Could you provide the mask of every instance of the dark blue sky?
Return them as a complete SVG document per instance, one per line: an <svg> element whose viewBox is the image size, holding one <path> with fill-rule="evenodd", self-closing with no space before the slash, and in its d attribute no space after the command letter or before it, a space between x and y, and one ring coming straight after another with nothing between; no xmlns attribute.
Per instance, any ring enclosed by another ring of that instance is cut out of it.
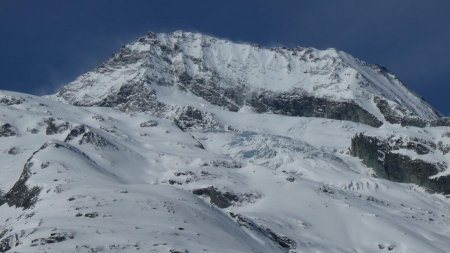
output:
<svg viewBox="0 0 450 253"><path fill-rule="evenodd" d="M336 47L368 62L384 65L393 72L410 87L443 113L450 115L450 0L271 0L228 0L224 1L206 0L146 0L28 0L0 0L0 89L11 90L37 94L51 93L59 87L104 61L122 45L150 31L161 32L181 29L202 32L239 41L253 42L268 46L282 45L289 46L311 46L319 48Z"/></svg>

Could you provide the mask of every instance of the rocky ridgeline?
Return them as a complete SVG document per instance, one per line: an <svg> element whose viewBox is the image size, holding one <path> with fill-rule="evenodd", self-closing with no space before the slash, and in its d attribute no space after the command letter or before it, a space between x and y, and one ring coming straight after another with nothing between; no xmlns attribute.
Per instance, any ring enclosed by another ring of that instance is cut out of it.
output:
<svg viewBox="0 0 450 253"><path fill-rule="evenodd" d="M36 166L33 160L34 156L39 152L44 149L48 147L48 144L45 144L36 151L33 154L27 161L24 166L20 177L13 186L4 196L0 196L0 205L7 204L10 206L15 206L16 208L20 208L27 209L33 207L38 200L38 197L41 190L40 186L31 186L27 183L32 174L31 170L33 166ZM44 168L49 165L42 164L40 168Z"/></svg>
<svg viewBox="0 0 450 253"><path fill-rule="evenodd" d="M100 133L96 131L94 131L90 128L84 125L81 125L73 127L63 142L70 143L75 140L78 140L77 144L81 145L90 144L96 149L106 149L116 151L118 150L118 147L112 143Z"/></svg>
<svg viewBox="0 0 450 253"><path fill-rule="evenodd" d="M260 235L268 238L279 247L286 252L295 252L296 246L296 242L286 236L277 234L269 228L262 226L257 224L249 218L242 215L231 212L229 214L236 222L240 226L256 232Z"/></svg>
<svg viewBox="0 0 450 253"><path fill-rule="evenodd" d="M377 96L375 96L374 101L377 107L383 115L386 121L392 124L399 124L402 126L413 126L422 128L427 127L450 127L450 118L444 117L439 118L432 120L426 120L421 118L402 107L395 104L389 103L387 100ZM437 115L441 115L438 112Z"/></svg>

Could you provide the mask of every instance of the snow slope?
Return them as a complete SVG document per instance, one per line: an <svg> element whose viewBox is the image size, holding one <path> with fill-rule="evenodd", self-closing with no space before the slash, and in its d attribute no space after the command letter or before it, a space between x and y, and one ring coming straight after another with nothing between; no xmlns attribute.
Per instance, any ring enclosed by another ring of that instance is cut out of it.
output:
<svg viewBox="0 0 450 253"><path fill-rule="evenodd" d="M1 123L11 123L18 135L1 138L1 189L5 194L19 176L25 163L32 162L31 175L26 184L42 188L34 207L26 209L5 204L0 207L0 219L5 221L0 228L2 240L18 252L310 252L445 252L449 248L450 202L442 195L428 193L418 186L407 184L400 184L372 177L372 171L347 153L351 136L363 131L386 136L395 133L432 139L448 132L448 128L404 128L393 125L377 128L351 122L312 118L303 118L247 112L229 112L213 106L211 110L221 125L227 124L231 129L202 129L182 131L169 119L153 117L149 112L124 113L115 109L95 107L77 107L23 94L2 92L2 96L24 99L21 104L1 106ZM193 194L194 190L212 186L221 193L229 192L235 196L226 208L220 208L205 194ZM67 125L54 134L48 131L48 117L53 117L56 127ZM85 126L85 133L95 133L96 138L86 139L83 134L72 134L81 126ZM14 146L19 151L14 155L7 152Z"/></svg>
<svg viewBox="0 0 450 253"><path fill-rule="evenodd" d="M416 184L394 182L376 176L376 170L362 159L352 156L355 136L362 133L386 143L372 151L381 160L388 155L402 155L404 161L418 161L440 170L432 178L444 178L450 174L450 127L415 127L388 123L375 101L374 96L384 99L398 115L407 115L431 121L438 117L431 107L410 92L391 74L379 67L367 64L335 50L264 48L255 45L239 44L195 33L176 32L169 34L150 34L122 48L120 52L93 71L86 73L54 95L43 97L4 91L0 92L0 221L0 252L230 252L271 252L447 252L450 247L450 199L442 192L433 193ZM377 127L356 122L319 117L302 117L271 113L259 113L244 101L256 93L292 92L334 101L352 101L385 123Z"/></svg>

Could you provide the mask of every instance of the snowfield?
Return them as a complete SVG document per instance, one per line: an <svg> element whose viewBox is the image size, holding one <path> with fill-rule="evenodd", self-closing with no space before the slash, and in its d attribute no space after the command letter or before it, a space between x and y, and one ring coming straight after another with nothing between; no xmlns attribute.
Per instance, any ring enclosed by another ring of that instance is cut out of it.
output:
<svg viewBox="0 0 450 253"><path fill-rule="evenodd" d="M390 123L373 101L374 95L383 98L400 115L431 121L440 117L432 108L409 91L393 75L336 50L297 49L266 49L252 45L239 44L199 34L176 32L171 34L151 34L124 47L125 56L115 56L97 69L82 76L55 95L43 97L4 91L0 95L0 252L159 252L182 253L211 252L215 253L334 252L400 252L405 253L448 252L450 248L450 200L445 189L440 192L414 183L404 183L380 176L376 161L355 156L355 136L361 133L380 140L375 156L383 166L389 157L401 157L405 165L418 160L438 170L429 180L450 176L450 126L412 126ZM245 101L251 92L285 92L300 89L309 96L337 102L352 101L382 122L378 127L348 120L290 115L274 112L261 113ZM239 108L235 111L217 100L222 97L199 88L210 86L213 81L218 94L225 88L246 89L241 98L226 97ZM180 73L186 73L192 78L188 85L179 85ZM193 80L202 78L205 86L189 86ZM179 50L164 53L161 45Z"/></svg>

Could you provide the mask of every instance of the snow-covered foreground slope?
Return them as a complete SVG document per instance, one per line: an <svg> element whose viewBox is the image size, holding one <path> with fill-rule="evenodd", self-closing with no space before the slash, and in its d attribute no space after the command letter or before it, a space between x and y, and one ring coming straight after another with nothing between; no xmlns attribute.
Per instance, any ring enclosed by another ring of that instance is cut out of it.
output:
<svg viewBox="0 0 450 253"><path fill-rule="evenodd" d="M157 118L153 112L123 112L114 108L78 107L18 93L1 92L0 120L4 134L0 139L0 188L2 192L0 211L0 251L23 252L390 252L447 252L450 247L450 200L443 195L428 193L417 185L396 183L371 176L373 171L348 153L352 137L361 131L376 136L415 137L430 141L440 140L450 144L449 128L420 128L386 124L378 128L352 122L327 119L293 117L244 111L230 112L193 97L166 94L164 104L175 103L199 107L209 112L213 123L202 125L200 120L187 127L196 113L179 113L180 107ZM431 152L425 155L414 154L420 158L446 161L448 155Z"/></svg>

